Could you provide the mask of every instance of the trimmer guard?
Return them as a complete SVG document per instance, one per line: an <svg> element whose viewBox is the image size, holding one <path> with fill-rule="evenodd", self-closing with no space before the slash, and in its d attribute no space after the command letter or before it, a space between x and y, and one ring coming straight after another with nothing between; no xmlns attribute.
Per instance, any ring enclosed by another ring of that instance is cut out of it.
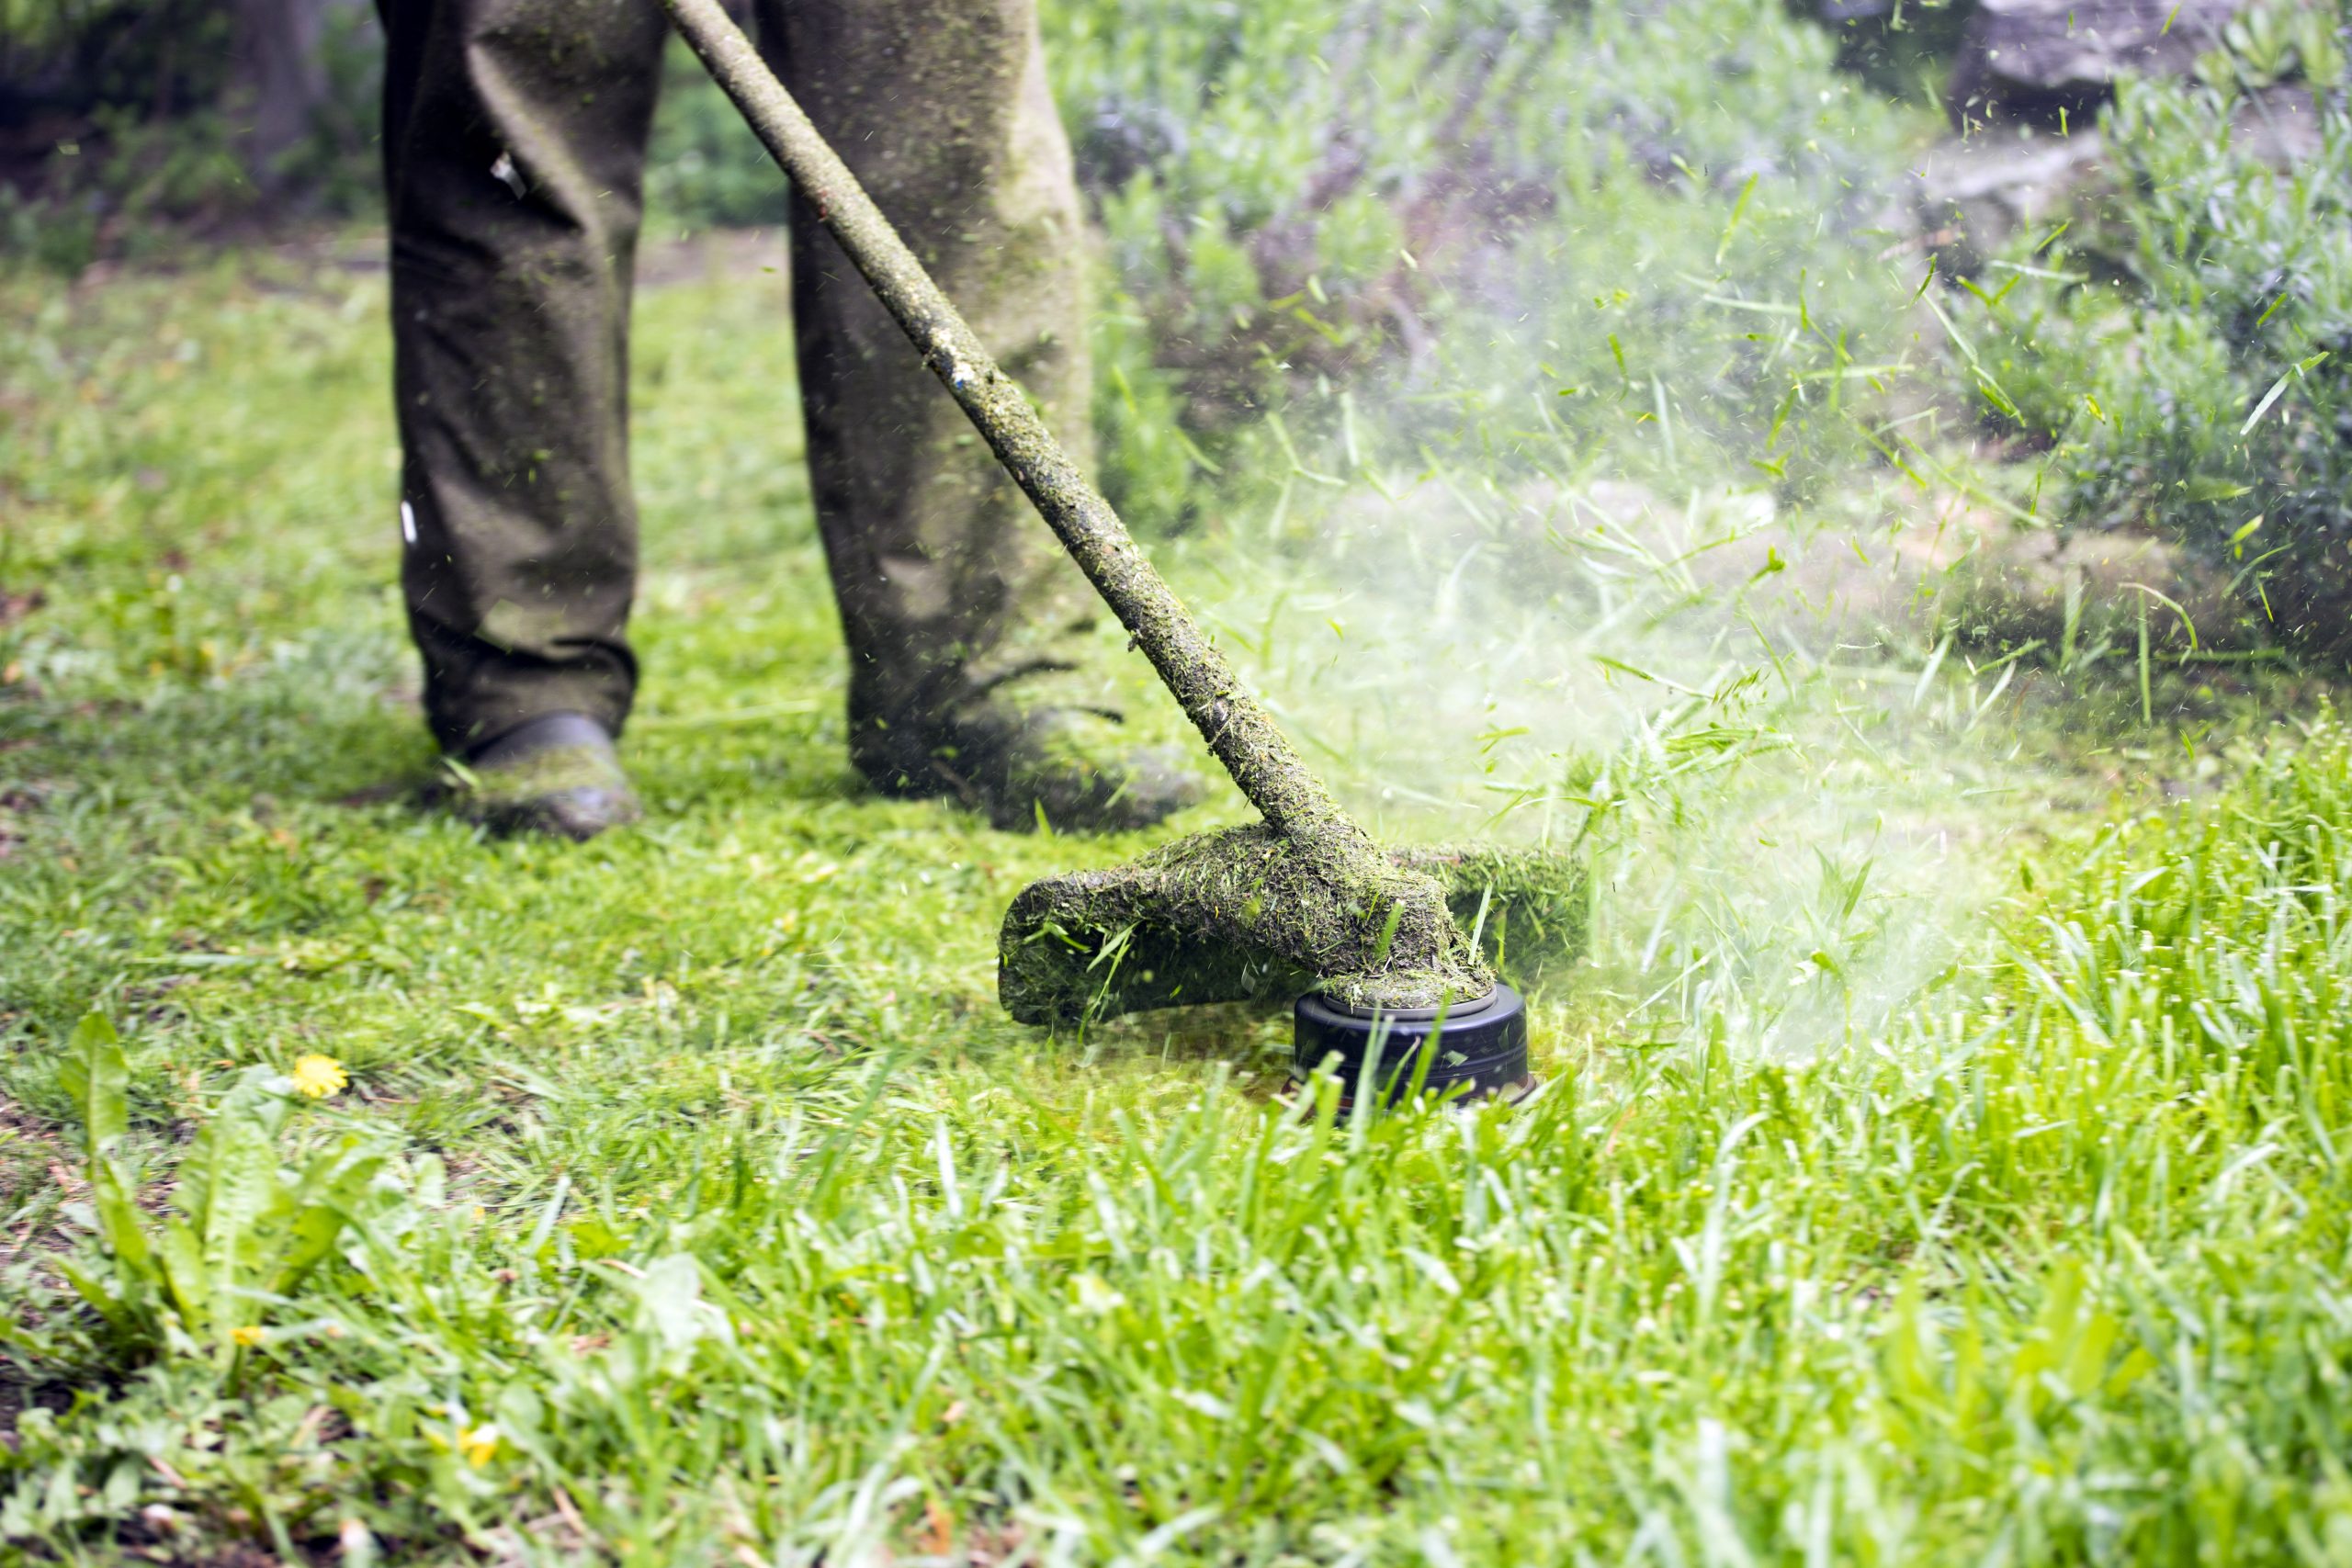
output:
<svg viewBox="0 0 2352 1568"><path fill-rule="evenodd" d="M1018 1022L1068 1026L1159 1008L1261 998L1280 1002L1328 987L1330 970L1317 961L1329 936L1297 918L1283 840L1262 824L1191 834L1128 864L1047 878L1028 886L1012 902L1001 930L999 982L1001 1004ZM1514 969L1581 955L1586 939L1586 877L1581 859L1561 852L1470 846L1402 848L1387 852L1396 866L1433 876L1445 891L1449 909L1463 930L1477 929L1488 961Z"/></svg>

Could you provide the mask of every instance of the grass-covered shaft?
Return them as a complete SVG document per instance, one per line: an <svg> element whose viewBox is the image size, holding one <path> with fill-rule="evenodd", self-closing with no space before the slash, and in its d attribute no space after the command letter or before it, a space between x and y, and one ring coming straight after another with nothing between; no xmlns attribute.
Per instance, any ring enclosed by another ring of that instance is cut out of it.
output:
<svg viewBox="0 0 2352 1568"><path fill-rule="evenodd" d="M957 310L716 0L665 0L676 26L863 275L1102 597L1243 793L1283 839L1280 852L1294 863L1301 891L1322 895L1293 902L1292 916L1313 925L1306 949L1320 955L1315 967L1353 1000L1429 1004L1445 994L1484 994L1493 981L1452 922L1442 889L1430 879L1393 866L1311 773L1275 723L1140 550L1116 513L1063 451L1016 383L1003 373ZM1250 874L1239 866L1204 868L1221 881Z"/></svg>

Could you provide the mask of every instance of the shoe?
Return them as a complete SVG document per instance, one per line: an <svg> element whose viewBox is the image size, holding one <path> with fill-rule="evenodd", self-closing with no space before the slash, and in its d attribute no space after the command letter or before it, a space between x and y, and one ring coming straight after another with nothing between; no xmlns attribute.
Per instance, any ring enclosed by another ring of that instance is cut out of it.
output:
<svg viewBox="0 0 2352 1568"><path fill-rule="evenodd" d="M636 821L642 810L620 764L612 737L597 720L575 712L560 712L533 719L469 751L452 771L459 781L450 792L451 806L460 814L503 833L535 832L578 841L590 840L610 828Z"/></svg>
<svg viewBox="0 0 2352 1568"><path fill-rule="evenodd" d="M884 743L858 747L861 770L886 794L910 797L948 796L984 815L1000 830L1031 831L1044 826L1055 831L1090 834L1133 830L1151 826L1204 798L1204 786L1171 748L1124 746L1117 718L1089 709L1048 707L1018 716L983 707L920 728L875 726L873 737Z"/></svg>

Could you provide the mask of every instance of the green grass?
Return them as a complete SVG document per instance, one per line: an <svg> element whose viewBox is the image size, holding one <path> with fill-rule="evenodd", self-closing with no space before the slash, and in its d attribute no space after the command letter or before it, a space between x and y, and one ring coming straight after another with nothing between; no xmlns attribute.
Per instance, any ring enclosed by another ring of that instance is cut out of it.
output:
<svg viewBox="0 0 2352 1568"><path fill-rule="evenodd" d="M1572 794L1612 800L1608 919L1593 964L1537 987L1544 1094L1517 1111L1409 1112L1343 1125L1281 1101L1282 1021L1225 1010L1055 1041L1005 1023L989 999L995 922L1023 880L1142 846L997 834L948 809L859 795L842 758L839 653L795 448L781 288L764 275L650 289L640 305L639 472L647 513L646 702L627 745L650 819L584 848L493 840L381 794L429 773L397 610L379 276L279 257L85 286L0 282L0 590L47 601L0 629L0 1235L14 1248L0 1534L22 1556L221 1562L240 1540L285 1561L503 1562L2334 1562L2352 1553L2346 1138L2352 745L2331 721L2201 761L2172 734L2079 732L2085 712L1982 676L1755 650L1688 627L1604 645L1530 628L1520 646L1335 585L1283 609L1224 537L1176 561L1279 699L1316 713L1341 785L1393 831L1476 827L1503 784L1509 831ZM1422 750L1419 815L1380 791L1413 649L1488 690ZM2103 807L2096 769L2171 773L2198 798L2165 811ZM1689 704L1628 676L1559 685L1606 645L1715 697ZM280 1075L312 1052L346 1065L344 1094L289 1102Z"/></svg>

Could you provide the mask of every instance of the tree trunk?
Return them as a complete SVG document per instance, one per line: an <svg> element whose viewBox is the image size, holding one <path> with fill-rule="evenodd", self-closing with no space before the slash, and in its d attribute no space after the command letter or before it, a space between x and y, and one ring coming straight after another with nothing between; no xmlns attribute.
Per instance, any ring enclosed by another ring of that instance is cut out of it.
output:
<svg viewBox="0 0 2352 1568"><path fill-rule="evenodd" d="M311 130L329 87L321 49L325 14L332 0L234 0L235 31L228 102L250 178L266 193L281 184L285 157Z"/></svg>

